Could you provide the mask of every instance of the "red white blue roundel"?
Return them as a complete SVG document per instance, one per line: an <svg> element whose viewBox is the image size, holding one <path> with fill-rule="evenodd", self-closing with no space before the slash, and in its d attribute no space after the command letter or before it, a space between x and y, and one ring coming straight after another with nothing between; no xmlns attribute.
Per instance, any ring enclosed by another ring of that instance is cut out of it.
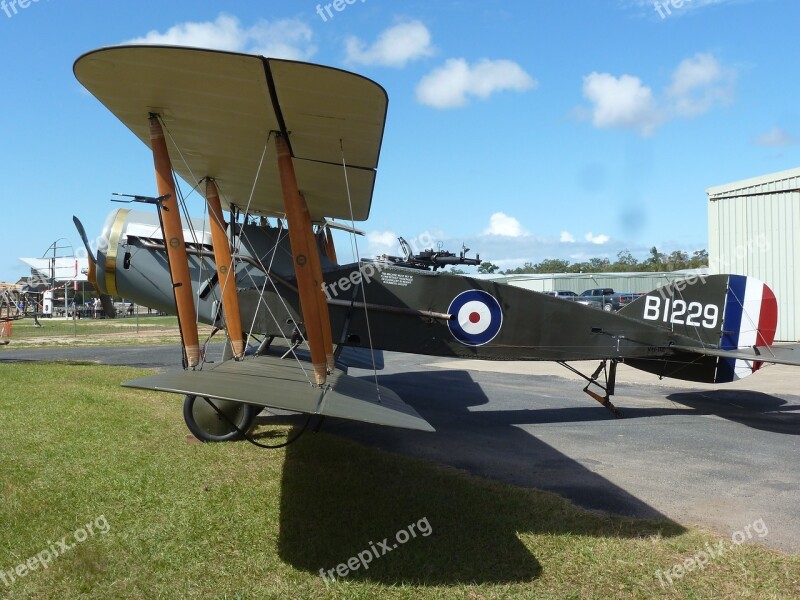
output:
<svg viewBox="0 0 800 600"><path fill-rule="evenodd" d="M469 346L479 346L488 343L499 333L503 318L501 307L497 300L490 294L481 290L470 290L460 293L452 302L447 312L454 316L448 323L448 327L457 341Z"/></svg>

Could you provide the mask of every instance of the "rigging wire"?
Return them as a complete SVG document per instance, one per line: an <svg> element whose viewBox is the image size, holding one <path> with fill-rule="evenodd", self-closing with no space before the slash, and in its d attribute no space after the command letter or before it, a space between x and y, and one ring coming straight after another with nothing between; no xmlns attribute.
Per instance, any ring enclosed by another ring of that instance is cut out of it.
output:
<svg viewBox="0 0 800 600"><path fill-rule="evenodd" d="M259 299L248 334L248 340L253 336L259 307L263 303L278 328L282 332L279 322L263 298L267 284L271 283L288 314L291 318L289 309L268 273L277 252L280 239L280 234L276 239L269 266L265 270L266 277L264 284L259 291ZM246 223L260 177L271 138L274 132L270 131L265 143L243 215L244 223ZM188 196L184 198L181 190L177 183L176 173L173 168L173 176L179 204L187 221L194 242L199 248L200 244L197 239L195 230L192 226L186 203L186 199L194 193L206 178L200 179ZM193 172L175 139L161 117L158 117L162 124L193 180L197 181L197 178ZM243 229L243 224L233 249L234 257L239 254L243 240L246 236ZM301 367L307 379L311 384L311 379L302 362L294 351L291 341L282 336L290 347L291 352ZM200 255L200 270L198 282L198 289L202 283L202 274L207 258ZM250 272L246 271L255 288L259 290L259 286ZM196 320L199 320L199 303L196 303ZM261 267L265 268L260 257L254 257ZM232 234L236 223L232 217L231 222L231 228ZM224 197L218 181L216 182L220 196ZM219 298L216 292L212 290L214 299L219 303ZM224 294L224 286L228 284L227 277L220 292ZM204 221L203 234L205 238L205 219ZM301 338L306 341L304 337L300 331ZM228 333L228 341L230 344L230 337ZM206 204L206 215L208 209Z"/></svg>
<svg viewBox="0 0 800 600"><path fill-rule="evenodd" d="M263 304L276 326L282 337L289 347L291 352L304 374L309 384L313 385L310 375L305 366L295 352L291 340L287 339L277 318L264 298L265 291L269 283L272 287L290 319L292 314L272 278L269 274L278 252L283 230L283 222L279 220L280 225L272 249L268 252L271 256L268 267L263 264L262 257L255 252L255 247L250 241L242 225L239 229L237 253L238 255L240 246L245 243L252 251L253 259L258 263L261 269L265 274L265 280L263 286L258 283L249 269L244 270L254 289L259 290L258 301L248 333L248 340L254 333L259 307ZM219 196L224 197L224 191L218 183ZM305 344L305 339L298 327L299 334ZM248 213L244 213L245 220Z"/></svg>
<svg viewBox="0 0 800 600"><path fill-rule="evenodd" d="M348 175L344 149L343 141L340 137L340 148L342 160L343 172L350 214L351 225L352 229L351 234L351 247L357 262L356 264L360 274L361 271L361 259L355 232L355 226L354 213ZM361 290L364 307L365 316L370 352L370 357L372 362L374 379L379 403L381 400L381 395L380 386L378 381L377 366L374 354L375 351L372 336L366 294L366 288L363 277L361 277L359 286ZM351 303L351 308L356 299L355 294Z"/></svg>
<svg viewBox="0 0 800 600"><path fill-rule="evenodd" d="M188 227L192 241L198 249L203 246L198 239L197 232L194 228L192 219L189 212L187 201L199 188L206 178L198 180L182 152L180 147L161 115L157 115L162 127L165 131L193 180L198 182L190 191L188 195L184 195L179 183L178 176L174 168L172 170L173 184L177 194L176 202ZM206 269L210 272L211 268L206 261L211 260L201 254L197 257L199 265L197 284L198 290L202 287L203 274ZM201 232L202 240L206 240L206 229L208 209L207 203L204 201L204 211L203 228ZM194 302L195 308L195 319L198 323L200 319L200 302ZM220 299L212 288L211 292L218 306L221 304ZM200 370L205 362L205 352L203 352ZM204 345L204 349L213 335L213 332Z"/></svg>

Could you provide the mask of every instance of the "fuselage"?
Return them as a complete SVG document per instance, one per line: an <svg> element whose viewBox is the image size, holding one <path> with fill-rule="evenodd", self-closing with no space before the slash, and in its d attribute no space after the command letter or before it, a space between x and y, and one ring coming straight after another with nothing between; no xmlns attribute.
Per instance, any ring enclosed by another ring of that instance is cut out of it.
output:
<svg viewBox="0 0 800 600"><path fill-rule="evenodd" d="M400 266L382 259L339 265L321 255L324 281L323 291L328 302L334 343L401 352L492 360L518 360L651 359L669 354L671 343L687 343L682 335L622 314L609 313L514 286L461 275ZM289 240L285 228L249 224L237 226L232 239L237 259L236 282L241 308L241 328L246 333L289 338L303 326ZM156 215L135 211L120 210L110 214L102 237L108 243L97 253L100 290L172 314L176 311L164 242ZM184 231L198 322L224 326L220 305L221 292L206 222L194 219Z"/></svg>

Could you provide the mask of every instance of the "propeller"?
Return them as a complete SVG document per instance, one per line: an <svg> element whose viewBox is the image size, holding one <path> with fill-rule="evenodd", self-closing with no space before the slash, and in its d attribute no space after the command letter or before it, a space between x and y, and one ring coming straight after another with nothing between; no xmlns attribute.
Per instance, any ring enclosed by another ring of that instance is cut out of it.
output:
<svg viewBox="0 0 800 600"><path fill-rule="evenodd" d="M105 315L110 318L116 318L116 310L114 306L112 298L107 294L102 293L98 285L97 274L97 262L92 252L86 232L80 220L75 216L73 216L73 221L77 229L87 251L88 261L89 266L87 277L99 296Z"/></svg>

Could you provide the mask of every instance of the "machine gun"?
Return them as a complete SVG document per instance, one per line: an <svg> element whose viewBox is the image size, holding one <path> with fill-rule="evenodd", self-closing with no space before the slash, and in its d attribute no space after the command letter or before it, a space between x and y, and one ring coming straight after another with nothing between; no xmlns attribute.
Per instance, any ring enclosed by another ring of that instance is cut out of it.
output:
<svg viewBox="0 0 800 600"><path fill-rule="evenodd" d="M449 265L463 265L476 266L482 264L479 255L474 258L467 258L466 254L470 249L463 246L461 251L458 255L441 249L441 242L437 250L429 249L424 250L418 254L414 254L410 244L402 237L397 238L405 255L402 257L385 256L384 259L399 266L435 271Z"/></svg>

